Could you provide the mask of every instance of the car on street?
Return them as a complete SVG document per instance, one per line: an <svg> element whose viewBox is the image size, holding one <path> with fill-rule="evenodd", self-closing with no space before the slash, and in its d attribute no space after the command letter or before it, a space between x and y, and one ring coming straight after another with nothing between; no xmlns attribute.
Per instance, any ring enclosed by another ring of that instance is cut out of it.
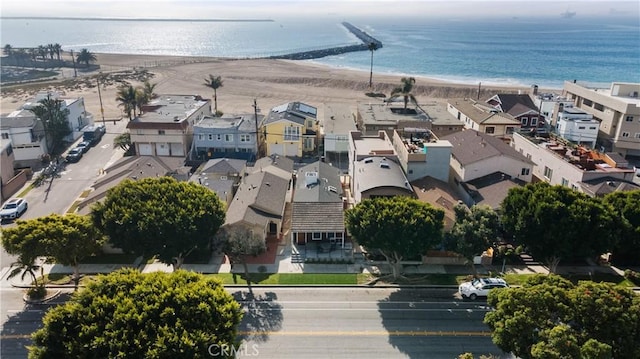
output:
<svg viewBox="0 0 640 359"><path fill-rule="evenodd" d="M72 163L77 162L82 158L83 154L83 150L79 148L75 148L71 150L70 150L67 155L66 157L66 161Z"/></svg>
<svg viewBox="0 0 640 359"><path fill-rule="evenodd" d="M459 286L459 291L463 299L469 299L474 300L480 297L486 297L491 290L497 288L505 288L509 287L505 280L500 278L476 278L471 281L462 283Z"/></svg>
<svg viewBox="0 0 640 359"><path fill-rule="evenodd" d="M28 203L24 199L20 198L13 198L5 203L0 211L0 220L4 221L7 220L13 220L21 216L26 211L28 207Z"/></svg>
<svg viewBox="0 0 640 359"><path fill-rule="evenodd" d="M81 149L83 153L85 153L90 149L91 145L92 144L88 141L82 141L75 147Z"/></svg>

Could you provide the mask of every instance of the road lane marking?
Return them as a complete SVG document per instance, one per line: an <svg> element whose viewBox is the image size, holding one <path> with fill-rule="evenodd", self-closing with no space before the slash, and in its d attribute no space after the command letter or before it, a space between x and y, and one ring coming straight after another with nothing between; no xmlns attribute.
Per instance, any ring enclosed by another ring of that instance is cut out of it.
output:
<svg viewBox="0 0 640 359"><path fill-rule="evenodd" d="M387 311L395 311L418 312L460 312L473 313L474 311L483 312L488 312L488 309L470 309L448 308L437 309L433 308L288 308L284 307L280 308L245 308L249 311L257 311L255 312L264 311L325 311L329 312L344 311L378 311L382 312Z"/></svg>
<svg viewBox="0 0 640 359"><path fill-rule="evenodd" d="M7 335L2 335L0 336L0 340L19 339L29 339L31 338L31 334L5 334Z"/></svg>
<svg viewBox="0 0 640 359"><path fill-rule="evenodd" d="M411 336L434 337L487 337L491 336L491 332L455 331L239 331L238 334L244 336L308 336L312 337L333 336Z"/></svg>

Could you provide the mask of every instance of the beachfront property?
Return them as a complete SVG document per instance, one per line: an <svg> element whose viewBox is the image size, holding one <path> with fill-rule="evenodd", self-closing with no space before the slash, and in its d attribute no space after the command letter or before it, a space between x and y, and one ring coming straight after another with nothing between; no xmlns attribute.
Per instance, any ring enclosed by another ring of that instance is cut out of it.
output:
<svg viewBox="0 0 640 359"><path fill-rule="evenodd" d="M447 109L457 120L462 122L465 128L488 134L493 136L504 137L509 137L521 128L522 122L513 117L511 114L503 112L486 103L467 98L448 100Z"/></svg>
<svg viewBox="0 0 640 359"><path fill-rule="evenodd" d="M487 104L500 111L508 114L521 123L521 129L537 129L545 126L544 119L539 110L534 103L529 94L497 94L486 100Z"/></svg>
<svg viewBox="0 0 640 359"><path fill-rule="evenodd" d="M430 130L421 128L411 128L407 127L403 129L394 130L391 136L387 136L385 131L385 136L391 140L394 152L398 157L399 163L405 172L409 181L413 181L422 177L429 176L441 181L447 182L449 179L449 172L452 144L448 141L438 139Z"/></svg>
<svg viewBox="0 0 640 359"><path fill-rule="evenodd" d="M534 104L540 111L541 116L544 117L545 122L552 127L556 127L556 120L558 111L565 107L573 107L573 100L571 100L553 93L538 93L536 88L531 95L531 98Z"/></svg>
<svg viewBox="0 0 640 359"><path fill-rule="evenodd" d="M14 170L15 156L11 143L8 139L0 139L0 203L2 203L18 191L27 181L27 171L23 170Z"/></svg>
<svg viewBox="0 0 640 359"><path fill-rule="evenodd" d="M475 130L466 130L442 138L451 143L451 183L461 196L467 205L484 204L497 208L501 202L506 196L509 189L532 181L532 175L534 164L531 160L511 147L501 139Z"/></svg>
<svg viewBox="0 0 640 359"><path fill-rule="evenodd" d="M433 101L419 104L419 108L428 114L430 126L429 129L436 137L440 138L453 133L461 131L464 129L464 124L457 120L452 114L447 111L447 106L446 102L438 101Z"/></svg>
<svg viewBox="0 0 640 359"><path fill-rule="evenodd" d="M590 114L600 123L597 145L603 151L610 151L619 153L623 156L640 156L640 83L631 83L613 82L609 88L601 88L589 87L574 81L564 83L562 95L574 101L574 106L581 109Z"/></svg>
<svg viewBox="0 0 640 359"><path fill-rule="evenodd" d="M575 190L587 193L592 192L586 189L595 182L602 181L610 182L615 181L633 181L635 171L629 167L629 163L619 154L615 152L603 153L580 146L572 145L556 139L547 139L523 134L515 133L511 144L514 149L535 163L533 174L536 180L546 181L552 185L560 185L569 187Z"/></svg>
<svg viewBox="0 0 640 359"><path fill-rule="evenodd" d="M319 124L317 116L317 108L300 102L290 102L272 108L269 113L264 119L260 127L260 133L264 138L264 142L266 146L266 156L277 155L293 157L301 157L306 154L310 154L317 155L318 135Z"/></svg>
<svg viewBox="0 0 640 359"><path fill-rule="evenodd" d="M191 176L189 180L191 182L197 183L208 188L216 193L218 197L229 206L238 186L245 173L246 169L247 161L240 159L218 158L216 159L211 159L201 165Z"/></svg>
<svg viewBox="0 0 640 359"><path fill-rule="evenodd" d="M340 169L344 170L348 168L349 132L357 130L355 118L355 109L351 106L345 104L333 103L325 103L323 106L323 115L320 121L320 137L322 138L323 150L325 161Z"/></svg>
<svg viewBox="0 0 640 359"><path fill-rule="evenodd" d="M195 160L203 160L215 158L234 158L243 159L250 162L254 162L258 151L256 131L258 124L262 121L264 116L260 115L256 118L255 114L243 114L219 117L207 116L200 119L193 127L193 142L190 153L190 159Z"/></svg>
<svg viewBox="0 0 640 359"><path fill-rule="evenodd" d="M429 115L417 106L404 108L403 106L393 102L381 103L361 102L357 104L356 121L357 127L364 136L377 136L379 131L391 131L408 127L429 129L431 124Z"/></svg>
<svg viewBox="0 0 640 359"><path fill-rule="evenodd" d="M579 145L585 145L595 150L600 123L589 114L582 110L572 106L561 106L561 109L557 116L556 125L556 131L557 135L567 140Z"/></svg>
<svg viewBox="0 0 640 359"><path fill-rule="evenodd" d="M143 113L127 123L130 134L132 146L134 146L137 154L144 156L153 156L186 157L191 147L193 139L193 125L206 116L212 116L211 109L211 101L203 98L198 95L168 95L164 94L154 99L142 108Z"/></svg>
<svg viewBox="0 0 640 359"><path fill-rule="evenodd" d="M360 131L351 131L349 138L349 163L350 185L353 199L356 204L367 198L386 197L401 195L415 197L413 190L396 154L392 143L385 131L379 131L377 136L364 136Z"/></svg>

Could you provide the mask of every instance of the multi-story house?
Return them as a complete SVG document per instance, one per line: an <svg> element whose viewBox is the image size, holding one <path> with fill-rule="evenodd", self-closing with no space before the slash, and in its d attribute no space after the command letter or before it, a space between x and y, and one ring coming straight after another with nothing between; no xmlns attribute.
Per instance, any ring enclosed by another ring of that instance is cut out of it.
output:
<svg viewBox="0 0 640 359"><path fill-rule="evenodd" d="M419 128L431 128L430 116L418 107L409 107L405 108L393 103L358 103L356 115L356 119L358 130L365 136L377 136L380 131L387 131L390 133L394 130L406 127Z"/></svg>
<svg viewBox="0 0 640 359"><path fill-rule="evenodd" d="M448 101L447 110L458 120L464 124L465 129L470 129L491 135L501 137L509 137L515 132L521 128L522 123L511 115L488 105L488 104L479 102L472 99L465 98L463 99L453 99Z"/></svg>
<svg viewBox="0 0 640 359"><path fill-rule="evenodd" d="M14 152L11 144L8 139L0 139L0 202L3 202L20 189L27 180L27 174L25 170L14 170Z"/></svg>
<svg viewBox="0 0 640 359"><path fill-rule="evenodd" d="M394 131L390 137L394 151L397 155L401 166L405 172L409 181L413 181L428 176L444 182L449 181L449 168L452 148L452 144L448 141L438 139L430 130L417 128L405 128L403 129Z"/></svg>
<svg viewBox="0 0 640 359"><path fill-rule="evenodd" d="M52 91L47 92L39 92L34 99L27 102L21 106L21 109L29 110L41 104L39 103L48 98L60 101L62 111L67 110L68 114L66 117L67 125L72 132L64 138L65 141L72 142L82 136L82 128L88 125L92 125L94 123L94 119L92 115L86 112L84 98L62 98L58 92Z"/></svg>
<svg viewBox="0 0 640 359"><path fill-rule="evenodd" d="M533 168L533 175L539 180L545 181L553 185L559 185L566 186L578 191L589 192L584 189L594 184L594 181L633 181L634 171L623 157L615 152L604 153L588 149L581 146L570 146L552 139L544 139L521 134L514 134L512 144L513 148L536 164Z"/></svg>
<svg viewBox="0 0 640 359"><path fill-rule="evenodd" d="M344 169L348 168L348 157L349 143L348 139L350 131L357 131L354 112L350 106L344 104L330 103L323 106L324 114L320 123L320 136L323 140L323 150L325 161L340 169Z"/></svg>
<svg viewBox="0 0 640 359"><path fill-rule="evenodd" d="M596 145L597 135L598 137L599 122L593 118L593 116L578 108L572 107L562 106L562 111L558 113L556 122L557 124L556 133L563 138L579 145L586 145L593 149Z"/></svg>
<svg viewBox="0 0 640 359"><path fill-rule="evenodd" d="M196 95L160 95L142 108L144 113L131 121L126 125L130 132L131 142L136 149L136 153L143 156L147 155L177 157L185 157L191 148L193 137L193 125L206 116L211 116L211 101Z"/></svg>
<svg viewBox="0 0 640 359"><path fill-rule="evenodd" d="M612 151L623 155L640 156L640 83L630 83L614 82L608 89L588 87L575 81L564 83L563 92L564 96L574 101L574 106L579 108L592 115L594 119L600 122L598 139L597 143L602 151Z"/></svg>
<svg viewBox="0 0 640 359"><path fill-rule="evenodd" d="M206 116L199 120L193 127L193 132L192 159L231 158L235 158L244 159L250 162L254 161L257 154L257 142L256 129L263 117L260 115L256 118L255 114L245 114L241 115L224 117L216 117Z"/></svg>
<svg viewBox="0 0 640 359"><path fill-rule="evenodd" d="M485 101L492 107L500 111L508 114L521 123L521 129L536 129L540 127L544 127L544 118L532 100L529 94L497 94Z"/></svg>
<svg viewBox="0 0 640 359"><path fill-rule="evenodd" d="M272 108L262 123L260 130L265 142L267 155L279 155L293 157L301 157L306 154L316 154L318 141L318 133L319 125L317 115L317 108L300 102L290 102L285 104Z"/></svg>

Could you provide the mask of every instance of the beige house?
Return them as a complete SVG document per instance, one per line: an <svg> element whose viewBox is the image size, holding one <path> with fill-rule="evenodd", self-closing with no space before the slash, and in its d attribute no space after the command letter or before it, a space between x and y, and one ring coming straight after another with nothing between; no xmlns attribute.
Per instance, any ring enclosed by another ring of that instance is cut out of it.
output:
<svg viewBox="0 0 640 359"><path fill-rule="evenodd" d="M575 106L592 115L600 124L597 144L607 151L617 152L624 156L631 155L640 157L640 83L629 83L613 82L609 89L597 88L591 88L575 82L564 82L563 96L574 101Z"/></svg>
<svg viewBox="0 0 640 359"><path fill-rule="evenodd" d="M455 118L463 123L466 129L471 129L494 136L503 137L509 137L521 127L521 122L508 113L501 112L488 104L465 98L463 99L457 99L449 100L447 107L448 112L452 114Z"/></svg>

